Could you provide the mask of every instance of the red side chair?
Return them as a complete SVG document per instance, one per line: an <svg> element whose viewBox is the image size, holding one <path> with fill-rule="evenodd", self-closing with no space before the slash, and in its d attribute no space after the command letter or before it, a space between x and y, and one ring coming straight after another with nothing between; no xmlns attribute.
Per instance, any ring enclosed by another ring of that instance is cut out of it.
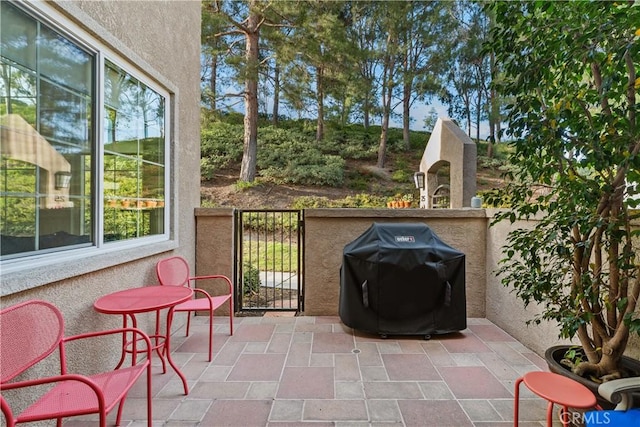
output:
<svg viewBox="0 0 640 427"><path fill-rule="evenodd" d="M158 261L156 268L157 276L161 285L182 286L189 286L194 285L194 292L196 297L175 307L174 312L182 312L205 311L209 313L209 351L208 360L212 361L214 310L228 302L229 315L230 335L233 335L233 288L231 280L226 276L222 275L190 276L189 266L187 262L183 257L175 256ZM215 279L226 282L225 293L213 296L204 290L195 287L197 280ZM188 337L189 333L191 315L189 314L187 320L186 334Z"/></svg>
<svg viewBox="0 0 640 427"><path fill-rule="evenodd" d="M123 406L128 392L140 376L146 371L147 383L147 426L152 427L151 372L151 344L147 335L135 328L125 328L86 333L68 337L64 337L64 322L61 312L53 305L45 301L31 300L8 307L0 312L0 389L2 393L0 405L8 427L12 427L19 423L56 419L58 427L62 425L63 418L89 414L99 414L101 427L106 427L107 414L118 405L116 425L120 425ZM143 356L131 366L92 375L69 374L67 367L66 344L73 341L116 334L133 336L146 343L146 349L138 349ZM38 394L38 398L20 413L14 414L8 401L5 391L29 388L29 395ZM32 378L35 374L29 374L30 369L56 351L60 366L60 373L51 376ZM38 386L43 384L50 386L47 392ZM11 381L25 372L19 381Z"/></svg>

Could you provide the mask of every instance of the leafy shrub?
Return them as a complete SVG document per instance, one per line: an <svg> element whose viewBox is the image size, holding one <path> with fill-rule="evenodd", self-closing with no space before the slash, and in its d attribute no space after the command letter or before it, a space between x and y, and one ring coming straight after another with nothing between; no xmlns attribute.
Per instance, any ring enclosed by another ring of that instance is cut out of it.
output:
<svg viewBox="0 0 640 427"><path fill-rule="evenodd" d="M236 190L241 192L247 190L251 188L258 187L262 185L262 183L257 180L250 182L239 180L234 185Z"/></svg>
<svg viewBox="0 0 640 427"><path fill-rule="evenodd" d="M342 199L338 200L332 202L330 207L339 208L377 208L386 207L386 197L369 194L358 194L353 196L348 196Z"/></svg>
<svg viewBox="0 0 640 427"><path fill-rule="evenodd" d="M292 203L292 209L322 208L326 208L331 207L331 202L328 198L324 197L312 196L302 196L294 199Z"/></svg>
<svg viewBox="0 0 640 427"><path fill-rule="evenodd" d="M400 169L393 172L391 178L394 182L404 183L408 182L412 180L412 173L409 172L403 169Z"/></svg>
<svg viewBox="0 0 640 427"><path fill-rule="evenodd" d="M201 130L201 174L204 179L211 179L216 171L230 165L230 164L241 160L243 151L243 126L221 122L214 122L208 128Z"/></svg>
<svg viewBox="0 0 640 427"><path fill-rule="evenodd" d="M258 269L252 265L248 263L243 263L243 295L246 296L258 293L261 285L261 282Z"/></svg>
<svg viewBox="0 0 640 427"><path fill-rule="evenodd" d="M269 127L260 130L259 139L261 146L258 155L257 165L262 177L268 178L278 183L290 183L306 185L316 185L339 186L343 184L345 163L343 159L334 155L325 155L318 149L314 143L313 139L300 132Z"/></svg>
<svg viewBox="0 0 640 427"><path fill-rule="evenodd" d="M500 169L505 163L505 161L501 159L497 158L491 158L484 156L478 156L478 166L483 168L494 169Z"/></svg>
<svg viewBox="0 0 640 427"><path fill-rule="evenodd" d="M371 179L371 175L365 175L358 173L353 172L349 174L347 182L349 188L354 190L361 191L365 191L369 189L369 183Z"/></svg>
<svg viewBox="0 0 640 427"><path fill-rule="evenodd" d="M335 200L331 200L325 197L307 196L296 198L292 204L292 208L297 209L330 208L380 208L386 206L386 197L364 193L363 193L352 196L348 196L342 199Z"/></svg>
<svg viewBox="0 0 640 427"><path fill-rule="evenodd" d="M294 232L298 229L297 215L291 214L284 212L267 213L263 212L248 212L243 215L243 225L244 229L251 229L255 231L264 231L271 232L283 230Z"/></svg>

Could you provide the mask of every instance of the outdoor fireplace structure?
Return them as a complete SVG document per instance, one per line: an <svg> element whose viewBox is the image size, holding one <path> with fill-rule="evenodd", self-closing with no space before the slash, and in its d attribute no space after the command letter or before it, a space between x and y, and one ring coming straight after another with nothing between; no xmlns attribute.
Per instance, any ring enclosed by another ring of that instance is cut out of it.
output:
<svg viewBox="0 0 640 427"><path fill-rule="evenodd" d="M424 335L427 339L434 334L444 334L466 329L465 264L465 254L444 243L427 225L420 223L374 223L370 228L344 248L340 277L339 315L344 324L355 329L384 336L391 335Z"/></svg>

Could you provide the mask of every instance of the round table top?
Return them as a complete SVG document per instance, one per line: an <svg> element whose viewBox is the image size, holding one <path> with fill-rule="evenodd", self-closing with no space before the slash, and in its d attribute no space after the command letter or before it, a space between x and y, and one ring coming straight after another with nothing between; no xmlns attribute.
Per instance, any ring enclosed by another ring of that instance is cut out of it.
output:
<svg viewBox="0 0 640 427"><path fill-rule="evenodd" d="M523 380L527 387L533 392L539 396L549 401L565 406L575 408L591 408L596 406L596 398L592 392L585 386L567 377L555 373L539 371L524 374Z"/></svg>
<svg viewBox="0 0 640 427"><path fill-rule="evenodd" d="M192 297L194 291L190 288L181 286L169 286L156 285L127 289L102 296L93 304L96 311L107 314L128 314L154 311L174 306L188 300Z"/></svg>

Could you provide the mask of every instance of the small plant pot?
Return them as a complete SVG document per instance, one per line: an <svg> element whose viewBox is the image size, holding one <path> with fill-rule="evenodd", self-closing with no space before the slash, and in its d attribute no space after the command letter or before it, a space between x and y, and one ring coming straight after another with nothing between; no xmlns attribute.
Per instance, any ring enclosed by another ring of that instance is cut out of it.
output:
<svg viewBox="0 0 640 427"><path fill-rule="evenodd" d="M122 200L121 203L123 208L129 208L130 206L130 201L128 200Z"/></svg>
<svg viewBox="0 0 640 427"><path fill-rule="evenodd" d="M157 205L157 201L153 200L149 200L145 202L146 207L153 208L155 208Z"/></svg>

